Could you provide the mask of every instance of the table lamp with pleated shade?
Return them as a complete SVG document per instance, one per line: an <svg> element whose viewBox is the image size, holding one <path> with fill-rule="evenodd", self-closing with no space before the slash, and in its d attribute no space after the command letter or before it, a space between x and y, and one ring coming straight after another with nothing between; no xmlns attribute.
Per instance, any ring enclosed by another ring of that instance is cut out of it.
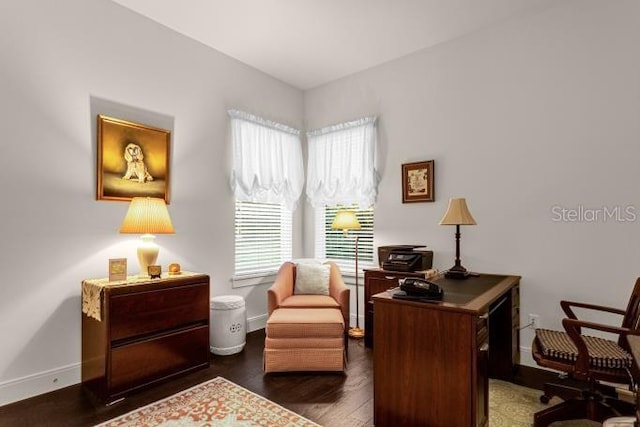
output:
<svg viewBox="0 0 640 427"><path fill-rule="evenodd" d="M137 250L141 276L148 276L148 266L156 263L159 251L159 246L154 242L155 234L174 234L174 229L164 199L159 198L141 197L134 197L131 201L129 208L120 228L120 233L129 234L142 234L140 243Z"/></svg>

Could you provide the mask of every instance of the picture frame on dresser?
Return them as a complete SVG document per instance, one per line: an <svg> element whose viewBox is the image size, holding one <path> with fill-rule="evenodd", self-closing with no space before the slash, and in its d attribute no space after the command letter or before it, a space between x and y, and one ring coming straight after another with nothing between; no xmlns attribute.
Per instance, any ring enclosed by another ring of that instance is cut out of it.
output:
<svg viewBox="0 0 640 427"><path fill-rule="evenodd" d="M126 280L127 276L127 258L116 258L114 259L109 259L109 265L108 278L109 282L119 281Z"/></svg>
<svg viewBox="0 0 640 427"><path fill-rule="evenodd" d="M434 180L434 160L422 161L402 164L402 203L429 202L434 202L435 198L434 189L435 191Z"/></svg>

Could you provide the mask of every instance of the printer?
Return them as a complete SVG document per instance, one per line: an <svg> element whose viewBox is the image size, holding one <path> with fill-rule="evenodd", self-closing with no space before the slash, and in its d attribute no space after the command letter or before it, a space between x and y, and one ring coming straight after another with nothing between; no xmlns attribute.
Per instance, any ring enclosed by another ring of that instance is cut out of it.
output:
<svg viewBox="0 0 640 427"><path fill-rule="evenodd" d="M378 252L379 264L382 269L392 271L401 271L405 272L422 271L431 269L433 258L433 251L426 250L424 245L394 245L392 246L382 246L378 247Z"/></svg>

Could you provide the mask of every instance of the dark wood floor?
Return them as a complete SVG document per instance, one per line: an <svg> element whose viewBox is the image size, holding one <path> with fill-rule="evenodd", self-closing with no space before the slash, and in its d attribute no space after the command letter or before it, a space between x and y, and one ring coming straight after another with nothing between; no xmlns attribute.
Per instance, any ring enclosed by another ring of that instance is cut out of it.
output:
<svg viewBox="0 0 640 427"><path fill-rule="evenodd" d="M105 406L95 399L78 384L36 397L0 407L0 426L92 426L215 377L221 376L304 416L325 426L362 426L373 425L373 401L372 352L364 347L362 340L349 342L349 362L346 374L273 374L265 375L262 369L262 353L264 345L264 330L248 333L245 349L239 354L228 356L212 356L210 369L202 370L140 392L110 406Z"/></svg>
<svg viewBox="0 0 640 427"><path fill-rule="evenodd" d="M211 367L137 393L110 406L105 406L96 400L79 385L72 386L33 398L0 407L0 426L92 426L215 377L221 376L275 402L324 426L340 427L373 426L373 388L372 351L365 348L362 340L349 340L349 362L346 374L264 374L262 368L262 353L264 342L264 330L248 333L245 351L231 356L212 356ZM540 389L544 382L554 377L550 374L533 368L520 367L515 382Z"/></svg>

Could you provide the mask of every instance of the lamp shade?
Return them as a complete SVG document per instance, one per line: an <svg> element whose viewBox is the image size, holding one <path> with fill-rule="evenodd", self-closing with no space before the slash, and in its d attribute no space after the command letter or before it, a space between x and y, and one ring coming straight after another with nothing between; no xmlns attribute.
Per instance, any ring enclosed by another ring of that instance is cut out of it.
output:
<svg viewBox="0 0 640 427"><path fill-rule="evenodd" d="M345 232L349 230L358 229L362 228L354 211L350 210L339 210L336 215L332 224L331 228L335 230L341 230Z"/></svg>
<svg viewBox="0 0 640 427"><path fill-rule="evenodd" d="M120 228L120 233L131 234L174 234L174 229L164 199L159 198L141 197L134 197L131 201L129 208Z"/></svg>
<svg viewBox="0 0 640 427"><path fill-rule="evenodd" d="M476 221L471 214L467 206L465 198L450 198L447 210L439 224L442 225L476 225Z"/></svg>

